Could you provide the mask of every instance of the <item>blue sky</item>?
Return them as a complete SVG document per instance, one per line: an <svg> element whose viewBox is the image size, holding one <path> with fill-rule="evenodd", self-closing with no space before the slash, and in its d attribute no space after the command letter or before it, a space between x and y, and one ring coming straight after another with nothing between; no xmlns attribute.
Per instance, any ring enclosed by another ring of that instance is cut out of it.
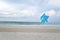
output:
<svg viewBox="0 0 60 40"><path fill-rule="evenodd" d="M60 22L59 19L60 21L60 0L0 0L0 20L3 21L24 21L35 22L39 22L40 21L40 17L43 13L47 13L45 14L51 17L49 17L49 22Z"/></svg>

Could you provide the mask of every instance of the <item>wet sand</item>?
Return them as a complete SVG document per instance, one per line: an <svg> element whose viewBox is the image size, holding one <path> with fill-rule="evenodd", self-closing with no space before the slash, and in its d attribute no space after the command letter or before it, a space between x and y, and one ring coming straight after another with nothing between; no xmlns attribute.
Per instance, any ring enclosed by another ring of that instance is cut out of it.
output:
<svg viewBox="0 0 60 40"><path fill-rule="evenodd" d="M11 28L10 26L4 27L0 26L0 32L38 32L36 33L47 32L56 33L60 33L60 28L59 27L55 28L56 27L49 27L51 28L47 27L42 27L44 28L40 27L35 26L37 27L33 27L29 26L31 27L26 26L22 27L23 26L17 27L18 26L14 27L12 26Z"/></svg>

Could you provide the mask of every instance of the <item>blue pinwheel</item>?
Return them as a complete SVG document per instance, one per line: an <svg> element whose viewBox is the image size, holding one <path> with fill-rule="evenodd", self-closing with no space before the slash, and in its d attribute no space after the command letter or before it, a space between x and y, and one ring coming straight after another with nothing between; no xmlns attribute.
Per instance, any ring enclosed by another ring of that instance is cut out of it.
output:
<svg viewBox="0 0 60 40"><path fill-rule="evenodd" d="M43 24L47 22L48 22L48 20L49 16L45 15L45 12L40 18L41 24Z"/></svg>

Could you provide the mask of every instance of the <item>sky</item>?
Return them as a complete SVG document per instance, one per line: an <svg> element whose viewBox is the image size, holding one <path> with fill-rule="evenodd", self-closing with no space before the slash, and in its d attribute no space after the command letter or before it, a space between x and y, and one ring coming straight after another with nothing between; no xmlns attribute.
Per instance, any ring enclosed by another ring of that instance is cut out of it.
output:
<svg viewBox="0 0 60 40"><path fill-rule="evenodd" d="M40 22L40 16L44 13L49 16L49 17L48 21L51 22L55 23L53 22L59 23L60 21L59 22L60 18L60 0L0 0L0 21L22 21L27 22L25 21L30 22Z"/></svg>

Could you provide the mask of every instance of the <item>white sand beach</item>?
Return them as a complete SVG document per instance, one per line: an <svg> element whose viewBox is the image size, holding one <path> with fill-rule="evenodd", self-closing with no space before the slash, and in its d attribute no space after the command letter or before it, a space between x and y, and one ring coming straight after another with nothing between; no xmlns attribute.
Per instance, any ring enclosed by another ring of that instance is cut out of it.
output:
<svg viewBox="0 0 60 40"><path fill-rule="evenodd" d="M21 27L17 26L0 26L0 40L60 40L60 29L58 25L58 27L56 26L57 27L50 26L52 27L48 26L49 27L43 26L42 27L36 26L28 26L30 27L26 26L19 26Z"/></svg>
<svg viewBox="0 0 60 40"><path fill-rule="evenodd" d="M60 33L37 33L25 32L0 32L0 40L60 40Z"/></svg>

